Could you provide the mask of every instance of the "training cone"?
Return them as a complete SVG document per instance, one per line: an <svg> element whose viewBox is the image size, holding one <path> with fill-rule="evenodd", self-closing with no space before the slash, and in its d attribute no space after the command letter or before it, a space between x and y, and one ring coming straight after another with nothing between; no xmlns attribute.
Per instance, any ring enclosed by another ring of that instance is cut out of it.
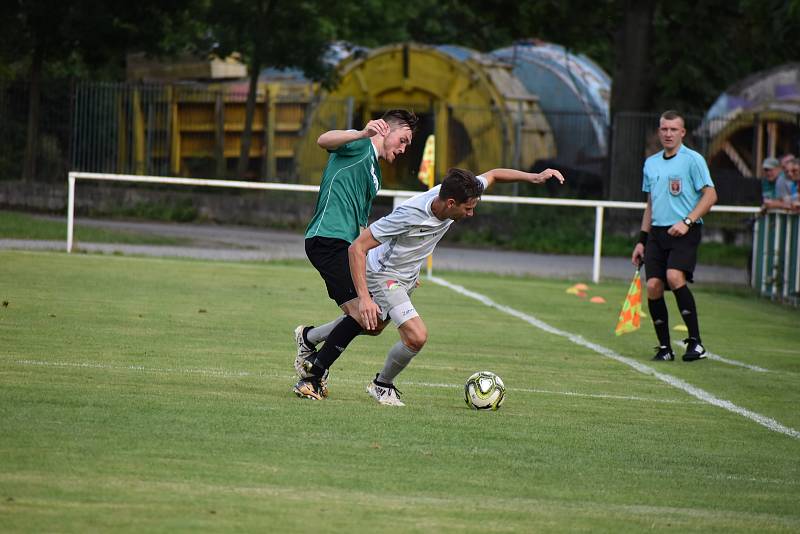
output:
<svg viewBox="0 0 800 534"><path fill-rule="evenodd" d="M581 291L575 287L573 286L566 290L566 293L574 295L578 295Z"/></svg>
<svg viewBox="0 0 800 534"><path fill-rule="evenodd" d="M581 291L585 291L589 289L589 288L586 284L582 283L579 283L572 286Z"/></svg>
<svg viewBox="0 0 800 534"><path fill-rule="evenodd" d="M595 303L601 304L606 303L606 301L603 297L597 296L590 298L590 302Z"/></svg>
<svg viewBox="0 0 800 534"><path fill-rule="evenodd" d="M637 269L628 291L619 316L617 325L614 332L617 336L637 330L640 326L641 306L642 291L640 273L639 269Z"/></svg>
<svg viewBox="0 0 800 534"><path fill-rule="evenodd" d="M672 330L684 332L688 332L688 328L684 325L676 325Z"/></svg>

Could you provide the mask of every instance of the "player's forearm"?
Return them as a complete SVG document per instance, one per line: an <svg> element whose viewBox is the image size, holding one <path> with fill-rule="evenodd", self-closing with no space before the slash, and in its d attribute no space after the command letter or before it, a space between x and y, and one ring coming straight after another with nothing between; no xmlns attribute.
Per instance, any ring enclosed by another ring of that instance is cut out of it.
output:
<svg viewBox="0 0 800 534"><path fill-rule="evenodd" d="M514 169L502 168L496 168L484 173L484 176L490 177L499 182L510 182L527 180L529 181L535 174Z"/></svg>
<svg viewBox="0 0 800 534"><path fill-rule="evenodd" d="M690 212L688 216L692 221L696 221L708 213L717 200L717 195L714 187L705 187L701 197L694 209Z"/></svg>
<svg viewBox="0 0 800 534"><path fill-rule="evenodd" d="M319 146L327 150L334 150L345 144L365 137L363 131L351 130L331 130L320 135L317 142Z"/></svg>
<svg viewBox="0 0 800 534"><path fill-rule="evenodd" d="M487 179L487 187L492 185L495 181L500 182L527 182L537 184L543 183L551 178L557 179L560 183L564 183L564 177L559 171L549 168L540 173L532 173L521 171L515 169L501 168L496 168L482 174Z"/></svg>
<svg viewBox="0 0 800 534"><path fill-rule="evenodd" d="M359 246L358 242L354 242L348 249L348 255L351 275L358 297L363 298L369 297L369 293L366 280L366 250Z"/></svg>
<svg viewBox="0 0 800 534"><path fill-rule="evenodd" d="M652 210L651 201L649 196L642 219L641 227L641 231L649 233L652 226Z"/></svg>

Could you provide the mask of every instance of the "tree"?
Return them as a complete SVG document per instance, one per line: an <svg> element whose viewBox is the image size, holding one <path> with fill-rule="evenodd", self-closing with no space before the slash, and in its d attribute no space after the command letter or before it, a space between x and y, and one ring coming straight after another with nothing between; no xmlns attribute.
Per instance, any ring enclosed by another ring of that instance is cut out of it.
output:
<svg viewBox="0 0 800 534"><path fill-rule="evenodd" d="M192 14L202 7L203 0L172 0L168 3L157 0L141 0L121 4L90 0L16 0L0 20L0 31L4 37L0 42L0 59L7 62L25 63L29 88L27 139L23 167L23 179L33 179L36 175L36 161L42 80L47 67L66 66L68 72L96 69L112 65L117 73L123 70L126 52L143 50L152 53L170 53L184 48L194 41L193 33L198 30Z"/></svg>
<svg viewBox="0 0 800 534"><path fill-rule="evenodd" d="M258 80L262 66L278 68L300 68L310 79L326 81L331 74L331 67L324 62L324 54L334 34L330 8L327 3L320 1L254 0L213 0L209 12L209 26L216 43L215 50L224 56L236 51L242 55L248 65L249 77L245 122L237 168L237 177L243 179L248 166Z"/></svg>

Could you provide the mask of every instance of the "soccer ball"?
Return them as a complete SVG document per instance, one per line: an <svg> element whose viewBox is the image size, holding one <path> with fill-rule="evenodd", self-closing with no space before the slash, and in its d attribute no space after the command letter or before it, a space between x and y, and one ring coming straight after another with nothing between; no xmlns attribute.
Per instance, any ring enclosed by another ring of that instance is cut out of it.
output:
<svg viewBox="0 0 800 534"><path fill-rule="evenodd" d="M505 394L505 386L501 378L492 372L488 371L481 371L475 373L468 378L465 384L465 402L471 408L478 410L496 410L502 405Z"/></svg>

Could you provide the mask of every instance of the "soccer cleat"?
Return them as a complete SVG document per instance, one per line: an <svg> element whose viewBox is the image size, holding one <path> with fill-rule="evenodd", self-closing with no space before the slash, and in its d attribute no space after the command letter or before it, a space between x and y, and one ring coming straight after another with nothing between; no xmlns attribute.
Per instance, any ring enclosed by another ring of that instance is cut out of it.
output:
<svg viewBox="0 0 800 534"><path fill-rule="evenodd" d="M689 337L683 341L686 346L686 351L682 357L683 361L688 362L696 361L702 359L706 359L706 351L698 339Z"/></svg>
<svg viewBox="0 0 800 534"><path fill-rule="evenodd" d="M319 383L312 379L300 379L293 388L293 392L299 397L314 400L322 400L323 396L321 392Z"/></svg>
<svg viewBox="0 0 800 534"><path fill-rule="evenodd" d="M304 334L304 333L314 327L307 327L303 325L298 325L294 331L296 346L297 344L297 354L294 363L295 369L300 377L303 378L301 374L302 361L307 358L315 352L315 346L306 340Z"/></svg>
<svg viewBox="0 0 800 534"><path fill-rule="evenodd" d="M308 358L301 358L297 357L295 361L295 369L298 375L301 380L313 380L318 383L320 391L323 397L328 397L329 392L328 387L329 370L326 368L321 376L314 374L312 360L316 357L316 352L312 352Z"/></svg>
<svg viewBox="0 0 800 534"><path fill-rule="evenodd" d="M391 384L386 385L381 385L377 383L378 374L376 374L376 378L366 386L367 393L379 403L383 405L398 406L406 406L400 399L400 392Z"/></svg>
<svg viewBox="0 0 800 534"><path fill-rule="evenodd" d="M315 346L306 340L304 333L313 328L312 326L298 325L294 331L296 346L297 344L297 353L294 362L294 367L298 376L301 380L315 377L311 372L311 363L308 359L315 354ZM329 371L325 370L323 376L318 378L319 391L323 398L329 395L328 382Z"/></svg>
<svg viewBox="0 0 800 534"><path fill-rule="evenodd" d="M656 347L657 351L655 355L652 359L652 361L672 361L675 359L675 355L669 346L659 346L661 347Z"/></svg>

